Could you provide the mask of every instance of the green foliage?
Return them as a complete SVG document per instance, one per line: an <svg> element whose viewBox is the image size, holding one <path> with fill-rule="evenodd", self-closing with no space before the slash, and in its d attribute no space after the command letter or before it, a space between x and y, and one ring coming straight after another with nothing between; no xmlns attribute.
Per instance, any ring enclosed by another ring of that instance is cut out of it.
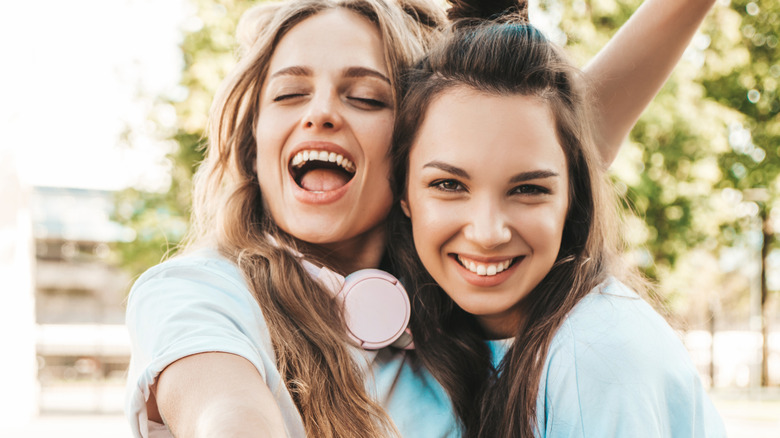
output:
<svg viewBox="0 0 780 438"><path fill-rule="evenodd" d="M710 13L701 31L670 79L636 125L612 170L628 215L636 215L629 239L641 256L636 261L646 274L658 281L660 293L674 306L682 310L690 300L710 298L694 297L695 274L683 271L695 264L700 271L709 269L687 259L707 260L717 269L719 254L724 247L748 245L747 231L756 231L757 220L771 217L770 210L778 204L778 168L780 164L780 123L777 85L780 80L780 54L778 50L780 2L752 2L748 0L735 0L728 6L718 3ZM563 10L561 27L567 36L569 51L582 63L594 55L639 6L641 0L586 0L564 1L548 0L542 2L543 8ZM744 301L724 295L744 295L747 291L745 282L728 281L728 273L720 272L716 286L724 290L700 290L702 294L722 293L725 301ZM776 245L774 235L770 233L766 245Z"/></svg>
<svg viewBox="0 0 780 438"><path fill-rule="evenodd" d="M211 102L219 84L235 63L235 30L239 17L254 2L238 0L230 1L197 0L192 2L195 9L192 16L187 19L187 28L181 47L185 63L180 86L187 93L183 96L171 97L160 97L160 103L172 105L176 109L177 123L175 133L162 133L173 140L177 146L167 157L171 167L171 184L166 192L158 193L142 192L135 189L128 189L116 194L117 211L114 219L136 230L136 239L132 242L117 244L116 248L124 268L135 276L157 263L167 254L174 253L178 244L186 232L189 221L193 174L204 155L206 125Z"/></svg>
<svg viewBox="0 0 780 438"><path fill-rule="evenodd" d="M659 292L678 309L686 309L696 297L695 272L716 272L720 251L726 246L744 245L746 227L755 228L755 217L770 217L770 210L778 204L780 155L780 106L777 89L780 78L780 54L778 50L780 2L755 2L735 0L728 6L716 4L685 58L637 124L612 170L631 224L628 240L635 246L636 261L650 277L659 280ZM237 0L223 1L197 0L193 22L202 21L202 27L192 26L181 45L186 64L181 83L187 97L164 101L174 106L178 117L177 131L169 135L179 147L169 155L172 170L170 191L163 193L142 193L130 189L118 195L118 219L136 229L137 241L119 246L126 267L135 274L158 262L167 249L173 248L185 233L189 215L191 178L197 162L202 159L203 134L211 101L217 87L235 61L235 26L239 17L252 2ZM566 34L568 51L582 65L595 54L639 6L643 0L541 0L542 8L561 13L560 29ZM742 303L747 282L731 279L728 273L719 273L699 291L704 295L719 286L724 302ZM761 201L755 200L755 188L763 189ZM760 211L750 210L753 202Z"/></svg>

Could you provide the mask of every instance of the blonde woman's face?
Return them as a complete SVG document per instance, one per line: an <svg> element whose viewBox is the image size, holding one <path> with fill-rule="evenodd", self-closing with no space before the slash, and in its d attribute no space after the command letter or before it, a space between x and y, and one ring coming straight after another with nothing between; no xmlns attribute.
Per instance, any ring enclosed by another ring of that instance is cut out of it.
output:
<svg viewBox="0 0 780 438"><path fill-rule="evenodd" d="M565 156L557 138L555 125L548 105L533 97L488 95L457 87L445 93L430 105L411 152L407 194L403 205L412 222L415 246L425 267L436 281L461 308L475 315L487 332L499 338L513 335L523 315L523 304L530 291L548 274L558 256L568 206L568 173Z"/></svg>
<svg viewBox="0 0 780 438"><path fill-rule="evenodd" d="M340 243L383 232L382 224L390 209L392 197L389 181L390 167L388 156L394 119L393 97L389 71L384 59L382 38L377 28L362 16L342 8L316 14L293 27L280 41L271 59L267 77L263 85L257 129L257 171L265 205L278 225L288 233L307 242L319 244Z"/></svg>

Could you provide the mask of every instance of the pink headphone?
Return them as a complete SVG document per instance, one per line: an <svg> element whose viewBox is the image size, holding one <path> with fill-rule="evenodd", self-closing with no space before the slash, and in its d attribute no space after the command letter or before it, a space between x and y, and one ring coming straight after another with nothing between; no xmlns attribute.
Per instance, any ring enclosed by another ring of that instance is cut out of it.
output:
<svg viewBox="0 0 780 438"><path fill-rule="evenodd" d="M399 348L410 349L414 348L410 331L407 327L410 317L410 302L405 289L397 279L389 273L376 269L362 269L344 277L325 267L319 267L301 257L304 268L316 279L322 282L336 297L342 308L349 335L364 349L378 349L391 345Z"/></svg>

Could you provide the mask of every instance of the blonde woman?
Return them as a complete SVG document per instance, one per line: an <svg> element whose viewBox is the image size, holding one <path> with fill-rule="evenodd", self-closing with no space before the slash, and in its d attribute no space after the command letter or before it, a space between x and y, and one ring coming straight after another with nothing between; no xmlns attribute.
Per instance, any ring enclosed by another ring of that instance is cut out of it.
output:
<svg viewBox="0 0 780 438"><path fill-rule="evenodd" d="M249 11L240 24L241 60L216 97L212 113L207 157L196 175L192 233L185 254L151 269L138 280L128 300L127 324L132 338L133 356L128 380L127 413L135 436L291 436L295 437L460 436L461 426L443 389L401 349L387 348L375 351L360 350L345 329L345 319L326 280L309 274L326 265L327 272L345 275L363 268L385 267L386 217L393 201L388 155L397 102L397 81L403 69L422 56L443 27L443 12L433 3L403 0L295 0L260 5ZM698 0L681 5L675 0L649 0L629 23L595 60L588 73L600 80L597 90L604 161L609 162L638 115L664 81L712 1Z"/></svg>

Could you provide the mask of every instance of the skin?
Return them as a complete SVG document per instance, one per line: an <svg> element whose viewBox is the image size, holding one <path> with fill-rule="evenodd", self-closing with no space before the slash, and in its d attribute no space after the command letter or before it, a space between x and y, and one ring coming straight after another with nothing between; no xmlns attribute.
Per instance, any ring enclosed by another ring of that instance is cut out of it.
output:
<svg viewBox="0 0 780 438"><path fill-rule="evenodd" d="M647 105L658 92L666 81L708 12L716 0L646 0L634 13L609 42L583 69L591 87L591 98L595 107L595 139L604 163L607 168L615 159L623 142Z"/></svg>
<svg viewBox="0 0 780 438"><path fill-rule="evenodd" d="M341 9L320 13L299 23L282 38L270 62L269 76L264 83L257 132L258 143L257 168L265 202L278 225L291 234L314 243L346 272L378 266L384 247L383 222L389 211L392 200L389 182L390 164L387 158L394 119L388 70L383 60L382 41L376 28L360 15ZM283 420L270 390L252 364L242 357L221 353L203 353L179 359L162 372L148 408L150 419L161 422L163 418L177 437L286 437ZM338 151L356 164L356 175L337 193L309 193L295 184L288 171L290 159L301 149Z"/></svg>
<svg viewBox="0 0 780 438"><path fill-rule="evenodd" d="M226 353L213 352L194 355L179 359L166 368L159 378L150 401L155 404L160 400L161 417L157 409L149 409L149 419L161 423L165 422L175 437L242 437L287 438L282 415L269 388L262 379L254 365L242 357Z"/></svg>
<svg viewBox="0 0 780 438"><path fill-rule="evenodd" d="M555 124L548 104L534 97L489 95L459 86L444 93L432 103L410 152L407 194L402 206L411 220L415 246L426 269L436 281L461 308L474 315L489 335L498 338L510 337L522 319L524 299L551 269L559 251L568 205L568 178L566 158L557 139Z"/></svg>
<svg viewBox="0 0 780 438"><path fill-rule="evenodd" d="M263 86L256 134L258 139L257 170L266 206L279 226L288 233L329 252L329 258L344 261L346 272L376 265L383 249L375 243L384 241L384 220L390 210L392 195L387 177L390 171L388 156L394 119L393 92L389 79L390 74L384 60L382 38L375 26L360 15L349 11L337 9L321 13L300 23L283 37L270 61L269 75ZM332 152L348 159L355 165L355 175L347 184L331 190L308 190L297 184L289 170L289 162L300 151Z"/></svg>
<svg viewBox="0 0 780 438"><path fill-rule="evenodd" d="M646 106L668 77L714 0L647 0L584 70L593 85L592 95L598 111L596 115L596 134L605 166L613 161L622 142ZM215 352L198 354L180 359L161 372L148 404L149 420L163 422L158 407L177 437L221 436L236 437L271 437L284 436L280 428L282 420L269 389L254 368L244 359L233 355ZM385 244L385 237L379 223L355 233L343 233L341 239L320 237L321 245L312 245L311 251L320 256L327 256L336 268L343 272L350 272L361 267L378 267ZM389 140L390 135L382 130L375 133L377 139ZM323 48L333 55L342 49L338 45ZM307 44L339 29L333 27ZM326 220L319 224L325 230L332 224ZM242 403L242 409L234 410L236 399ZM295 26L292 31L317 16L307 19ZM357 203L347 210L359 208Z"/></svg>

